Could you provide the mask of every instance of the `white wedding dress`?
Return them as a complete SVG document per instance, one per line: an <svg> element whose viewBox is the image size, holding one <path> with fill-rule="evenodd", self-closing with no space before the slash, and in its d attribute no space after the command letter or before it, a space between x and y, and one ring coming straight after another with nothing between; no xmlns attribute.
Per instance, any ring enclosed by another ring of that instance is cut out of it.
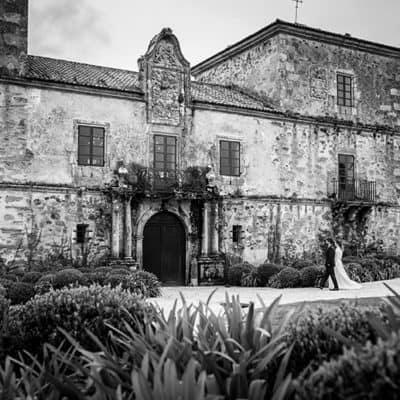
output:
<svg viewBox="0 0 400 400"><path fill-rule="evenodd" d="M361 289L363 285L350 279L343 265L342 260L342 256L343 252L339 246L336 246L335 255L335 266L334 271L335 275L338 285L339 289ZM331 277L329 277L329 288L333 290L334 286Z"/></svg>

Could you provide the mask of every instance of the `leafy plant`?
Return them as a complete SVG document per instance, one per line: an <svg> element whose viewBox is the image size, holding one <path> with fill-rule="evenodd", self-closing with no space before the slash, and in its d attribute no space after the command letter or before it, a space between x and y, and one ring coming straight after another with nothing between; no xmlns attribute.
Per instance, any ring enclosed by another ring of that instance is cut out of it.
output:
<svg viewBox="0 0 400 400"><path fill-rule="evenodd" d="M270 283L270 287L285 288L296 287L300 286L300 275L299 271L294 268L290 267L286 267L280 271L276 276L276 281Z"/></svg>
<svg viewBox="0 0 400 400"><path fill-rule="evenodd" d="M240 263L232 266L228 268L227 275L227 281L229 285L234 286L240 286L241 284L242 275L251 271L251 269L255 267L248 263L244 262L245 263Z"/></svg>
<svg viewBox="0 0 400 400"><path fill-rule="evenodd" d="M258 267L258 272L260 284L260 286L265 286L267 285L270 278L274 275L280 272L283 268L282 266L278 264L274 264L266 262L265 262Z"/></svg>
<svg viewBox="0 0 400 400"><path fill-rule="evenodd" d="M300 272L300 278L301 286L304 287L314 287L319 276L319 272L318 267L311 265L313 266L308 266L301 269Z"/></svg>
<svg viewBox="0 0 400 400"><path fill-rule="evenodd" d="M76 339L86 346L93 346L93 342L88 337L87 329L99 335L102 340L106 340L110 329L105 325L109 323L120 328L124 326L123 319L129 319L131 314L134 318L131 323L133 328L142 321L144 310L148 309L147 305L129 292L120 288L111 289L110 287L103 287L94 285L89 287L67 288L49 292L34 298L21 306L10 308L9 319L10 335L16 338L16 350L24 350L36 352L41 349L42 345L47 342L58 346L63 340L63 335L59 332L58 327L65 329Z"/></svg>
<svg viewBox="0 0 400 400"><path fill-rule="evenodd" d="M260 285L260 279L258 271L258 269L254 267L247 272L243 272L242 276L241 277L241 286L246 287L256 287Z"/></svg>
<svg viewBox="0 0 400 400"><path fill-rule="evenodd" d="M359 351L353 348L344 350L343 354L336 359L323 363L320 368L306 377L299 378L294 384L296 399L320 400L337 398L371 399L397 400L400 392L400 335L394 333L386 340L379 339L375 345L369 342Z"/></svg>
<svg viewBox="0 0 400 400"><path fill-rule="evenodd" d="M290 362L290 371L295 376L299 375L306 367L314 369L323 362L339 355L343 353L343 345L352 346L357 343L364 344L368 341L376 342L378 336L370 319L372 315L379 320L383 320L384 314L379 309L363 308L352 305L343 304L328 311L322 307L315 310L308 310L294 323L289 323L286 333L286 341L289 343L294 343L293 353ZM348 339L344 342L341 338Z"/></svg>

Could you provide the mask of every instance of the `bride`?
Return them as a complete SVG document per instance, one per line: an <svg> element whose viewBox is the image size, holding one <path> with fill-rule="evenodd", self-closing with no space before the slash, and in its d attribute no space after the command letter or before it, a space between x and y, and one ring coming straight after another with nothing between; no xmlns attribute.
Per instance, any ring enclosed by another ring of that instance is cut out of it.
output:
<svg viewBox="0 0 400 400"><path fill-rule="evenodd" d="M343 251L340 242L335 241L335 266L334 271L337 281L339 289L361 289L362 285L350 279L343 265L342 260ZM331 290L334 286L331 278L329 276L329 287Z"/></svg>

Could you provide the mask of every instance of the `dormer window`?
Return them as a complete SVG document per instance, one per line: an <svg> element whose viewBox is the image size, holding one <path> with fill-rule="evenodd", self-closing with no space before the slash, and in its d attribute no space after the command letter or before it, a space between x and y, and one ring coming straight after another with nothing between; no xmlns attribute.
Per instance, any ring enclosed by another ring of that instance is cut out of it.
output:
<svg viewBox="0 0 400 400"><path fill-rule="evenodd" d="M351 76L340 73L337 73L337 104L340 106L349 107L353 107L354 103L353 86L353 77Z"/></svg>

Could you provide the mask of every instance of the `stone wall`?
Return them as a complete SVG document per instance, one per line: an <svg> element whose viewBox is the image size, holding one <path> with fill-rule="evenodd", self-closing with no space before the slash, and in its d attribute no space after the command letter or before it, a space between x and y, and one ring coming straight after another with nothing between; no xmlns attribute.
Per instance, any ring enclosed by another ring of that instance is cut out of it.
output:
<svg viewBox="0 0 400 400"><path fill-rule="evenodd" d="M285 34L280 34L221 63L197 76L198 80L226 84L232 84L245 87L269 98L277 109L308 115L336 117L342 119L351 119L369 124L378 124L400 126L400 60L313 40L300 38ZM336 76L337 71L354 76L354 86L355 106L349 109L338 106L336 96L337 85Z"/></svg>
<svg viewBox="0 0 400 400"><path fill-rule="evenodd" d="M107 200L101 193L85 191L81 193L74 190L64 190L47 188L29 187L19 188L1 188L0 193L0 256L7 260L16 259L26 259L30 248L37 242L33 251L33 258L45 258L50 254L60 253L62 247L66 257L82 257L82 252L89 252L91 257L97 258L109 252L111 218L109 204ZM87 224L87 244L84 250L76 242L76 224Z"/></svg>
<svg viewBox="0 0 400 400"><path fill-rule="evenodd" d="M305 203L278 201L272 201L268 199L249 199L243 198L239 199L232 198L223 200L221 230L222 240L221 245L223 253L236 255L253 264L258 265L265 261L274 262L289 261L297 257L312 257L317 259L321 257L319 248L318 235L320 230L329 230L331 226L331 212L329 203L310 202ZM242 226L239 243L235 244L232 240L232 230L234 225Z"/></svg>
<svg viewBox="0 0 400 400"><path fill-rule="evenodd" d="M27 53L28 10L28 0L2 0L0 4L0 75L5 76L18 76L22 70L24 57Z"/></svg>
<svg viewBox="0 0 400 400"><path fill-rule="evenodd" d="M145 104L134 100L74 93L66 91L1 84L0 89L0 129L2 133L0 140L0 181L9 181L21 183L32 182L36 184L55 184L81 186L96 186L110 180L118 161L131 162L147 166L148 161L149 137L146 130L145 119ZM78 124L94 124L105 128L105 167L77 166Z"/></svg>
<svg viewBox="0 0 400 400"><path fill-rule="evenodd" d="M376 182L379 202L398 203L398 190L400 190L400 160L399 156L400 138L381 132L335 127L331 125L308 124L300 122L282 121L203 110L196 110L194 114L191 135L186 138L184 158L189 165L211 165L216 174L216 183L224 195L257 196L274 196L290 198L326 199L332 190L332 180L338 177L338 154L352 154L355 158L355 173L357 178ZM222 139L241 141L241 177L223 176L219 175L219 142Z"/></svg>

